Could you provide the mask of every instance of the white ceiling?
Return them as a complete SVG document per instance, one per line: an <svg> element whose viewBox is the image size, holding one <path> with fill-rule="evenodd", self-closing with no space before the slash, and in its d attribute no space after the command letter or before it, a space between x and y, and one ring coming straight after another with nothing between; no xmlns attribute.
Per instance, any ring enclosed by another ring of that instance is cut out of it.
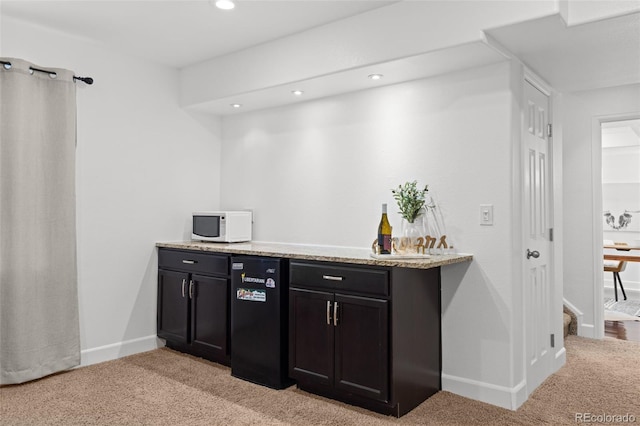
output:
<svg viewBox="0 0 640 426"><path fill-rule="evenodd" d="M640 82L640 13L635 13L604 20L568 27L559 15L550 16L486 31L488 35L496 40L549 82L555 89L567 92L631 84Z"/></svg>
<svg viewBox="0 0 640 426"><path fill-rule="evenodd" d="M320 1L298 0L238 0L236 8L228 11L218 9L209 0L137 0L133 1L103 0L4 0L0 2L1 13L65 32L98 41L118 50L175 68L180 68L322 25L394 3L398 1L366 0L326 0Z"/></svg>
<svg viewBox="0 0 640 426"><path fill-rule="evenodd" d="M269 107L273 107L356 91L454 72L463 69L483 66L506 60L504 56L484 43L474 42L404 58L347 70L280 86L276 86L216 99L190 107L194 110L219 115L227 115ZM373 81L365 77L372 74L382 74L384 79ZM294 90L303 90L303 96L297 97L291 95ZM230 109L230 104L242 104L242 109Z"/></svg>
<svg viewBox="0 0 640 426"><path fill-rule="evenodd" d="M238 0L235 10L225 11L216 8L207 0L131 0L127 1L81 0L0 0L0 13L102 43L110 48L175 68L182 68L324 25L391 5L398 1L354 0ZM573 91L640 83L640 12L568 27L558 14L489 30L485 33L519 58L556 89L562 91ZM375 69L392 69L380 84L385 85L499 61L506 59L490 46L481 42L482 35L478 33L478 42L400 59L390 57L387 62L375 64ZM240 112L229 110L229 102L241 102L256 109L311 99L311 92L297 100L290 96L290 91L296 88L292 81L292 87L272 87L262 90L234 95L234 99L216 99L198 106L203 111L224 114ZM345 69L341 72L307 80L308 87L315 87L316 98L371 87L354 78L354 69ZM353 36L358 37L358 28L353 28Z"/></svg>

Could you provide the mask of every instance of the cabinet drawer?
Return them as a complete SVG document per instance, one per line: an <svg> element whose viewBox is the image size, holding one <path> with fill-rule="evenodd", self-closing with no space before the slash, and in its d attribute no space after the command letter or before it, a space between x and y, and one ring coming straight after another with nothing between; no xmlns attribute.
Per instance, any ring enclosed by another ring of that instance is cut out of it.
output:
<svg viewBox="0 0 640 426"><path fill-rule="evenodd" d="M319 263L301 262L292 261L290 264L290 286L310 287L373 295L388 296L389 292L389 282L388 271L383 269L365 268L342 266L337 266Z"/></svg>
<svg viewBox="0 0 640 426"><path fill-rule="evenodd" d="M210 254L193 251L188 251L165 249L160 248L158 252L158 264L159 268L209 274L224 275L229 276L229 260L228 256Z"/></svg>

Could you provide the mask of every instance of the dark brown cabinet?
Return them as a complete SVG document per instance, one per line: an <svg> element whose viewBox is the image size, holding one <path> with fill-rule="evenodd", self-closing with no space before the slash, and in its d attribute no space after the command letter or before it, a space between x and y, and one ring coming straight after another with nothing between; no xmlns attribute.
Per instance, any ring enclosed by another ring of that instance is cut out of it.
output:
<svg viewBox="0 0 640 426"><path fill-rule="evenodd" d="M441 388L440 375L441 362L440 345L440 281L439 268L425 270L401 268L372 267L308 261L290 261L290 318L289 373L301 389L365 407L382 413L402 416Z"/></svg>
<svg viewBox="0 0 640 426"><path fill-rule="evenodd" d="M300 389L378 412L399 417L407 413L441 389L441 334L440 267L422 269L405 266L387 266L329 262L318 260L289 259L288 341L288 373ZM224 364L230 365L231 333L230 309L231 299L231 263L229 254L163 247L158 250L158 302L157 335L166 340L168 347Z"/></svg>
<svg viewBox="0 0 640 426"><path fill-rule="evenodd" d="M324 292L294 288L290 288L289 298L290 304L289 312L290 330L289 334L290 342L290 358L289 376L299 381L312 380L328 386L333 386L334 370L334 329L329 317L333 298L333 294Z"/></svg>
<svg viewBox="0 0 640 426"><path fill-rule="evenodd" d="M291 352L290 376L300 381L311 380L359 395L386 402L388 393L388 301L362 297L300 289L290 289L291 332L291 336L295 344Z"/></svg>
<svg viewBox="0 0 640 426"><path fill-rule="evenodd" d="M167 346L181 351L190 353L207 359L229 365L229 256L209 254L178 250L159 249L157 332L158 337L166 339Z"/></svg>
<svg viewBox="0 0 640 426"><path fill-rule="evenodd" d="M388 301L348 295L336 294L334 303L337 308L338 319L335 329L335 371L334 386L347 392L385 402L388 402L388 363L389 359L388 332Z"/></svg>
<svg viewBox="0 0 640 426"><path fill-rule="evenodd" d="M158 277L158 311L157 332L158 336L169 341L186 344L189 338L189 300L183 295L183 291L189 279L189 274L185 273L159 269Z"/></svg>

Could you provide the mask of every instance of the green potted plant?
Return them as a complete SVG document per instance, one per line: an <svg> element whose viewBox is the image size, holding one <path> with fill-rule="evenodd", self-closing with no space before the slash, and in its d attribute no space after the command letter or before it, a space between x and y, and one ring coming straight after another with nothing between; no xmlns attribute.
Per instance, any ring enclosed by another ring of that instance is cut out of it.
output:
<svg viewBox="0 0 640 426"><path fill-rule="evenodd" d="M425 185L424 189L418 189L416 180L411 182L407 182L403 185L399 185L397 189L393 189L392 192L394 198L398 204L399 212L403 218L409 223L413 223L422 212L422 210L425 204L426 194L428 191L428 185Z"/></svg>
<svg viewBox="0 0 640 426"><path fill-rule="evenodd" d="M420 251L420 248L424 241L424 224L422 220L417 220L423 213L426 200L426 195L428 191L428 184L422 188L418 188L417 181L412 181L399 186L391 191L397 203L401 215L403 219L401 225L401 237L394 240L396 245L395 249L398 254L405 255L414 254Z"/></svg>

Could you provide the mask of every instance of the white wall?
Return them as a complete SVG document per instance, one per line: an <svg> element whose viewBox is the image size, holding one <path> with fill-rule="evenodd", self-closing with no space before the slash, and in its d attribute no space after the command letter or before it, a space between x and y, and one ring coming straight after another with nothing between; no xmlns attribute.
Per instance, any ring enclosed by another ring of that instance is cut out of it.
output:
<svg viewBox="0 0 640 426"><path fill-rule="evenodd" d="M568 94L564 96L563 160L564 174L564 297L583 314L583 323L579 329L579 334L591 337L601 337L603 324L597 319L603 310L602 301L596 299L596 292L603 279L602 260L602 232L601 167L600 126L596 125L599 121L640 115L640 85L623 86Z"/></svg>
<svg viewBox="0 0 640 426"><path fill-rule="evenodd" d="M181 240L188 238L190 211L219 208L219 120L188 116L178 105L178 80L176 71L111 51L100 45L54 32L3 16L0 55L23 58L39 65L72 69L78 75L94 77L94 86L78 85L77 203L78 255L81 342L83 365L154 347L156 343L155 332L157 258L154 246L156 241Z"/></svg>
<svg viewBox="0 0 640 426"><path fill-rule="evenodd" d="M521 344L515 345L513 335L521 333L521 310L514 292L511 256L512 232L511 209L512 155L510 66L507 62L486 67L288 106L230 116L223 119L222 172L221 204L229 208L253 208L255 213L254 240L369 247L376 235L381 203L388 202L392 226L397 230L400 223L390 189L411 179L429 185L442 207L449 236L458 250L475 254L473 263L443 267L443 337L443 389L512 408L511 395L516 385L524 380L520 361L523 357ZM479 205L483 203L494 204L495 227L479 226Z"/></svg>

